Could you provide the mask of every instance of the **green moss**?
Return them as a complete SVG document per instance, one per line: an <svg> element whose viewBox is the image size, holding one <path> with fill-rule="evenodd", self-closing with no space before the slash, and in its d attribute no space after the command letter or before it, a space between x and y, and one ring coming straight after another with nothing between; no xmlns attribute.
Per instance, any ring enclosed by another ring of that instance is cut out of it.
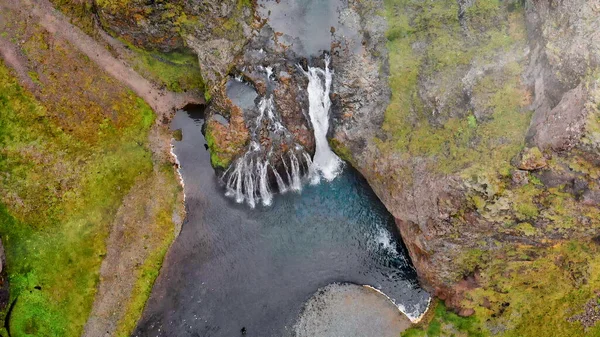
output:
<svg viewBox="0 0 600 337"><path fill-rule="evenodd" d="M105 240L114 215L123 197L138 176L148 174L152 169L151 155L146 147L148 130L155 116L147 105L132 95L124 95L120 102L115 102L115 108L128 120L100 118L94 128L93 122L77 123L67 132L56 118L30 94L22 89L4 65L0 63L0 171L9 173L1 177L0 186L3 191L0 219L0 231L6 251L9 279L11 286L11 300L17 300L10 322L12 336L76 336L80 335L92 305L96 289L100 264L105 253ZM95 113L92 107L88 113Z"/></svg>
<svg viewBox="0 0 600 337"><path fill-rule="evenodd" d="M206 129L205 136L210 153L211 157L211 165L215 168L219 168L226 169L230 165L232 158L225 153L221 152L220 148L217 144L214 136L211 131L211 128L207 127Z"/></svg>
<svg viewBox="0 0 600 337"><path fill-rule="evenodd" d="M172 133L173 140L174 138L177 141L182 141L183 137L183 134L181 129L178 129L174 131Z"/></svg>
<svg viewBox="0 0 600 337"><path fill-rule="evenodd" d="M572 320L574 316L582 313L588 300L597 298L596 290L600 287L600 262L599 247L593 243L566 242L546 248L510 244L492 253L486 263L479 265L477 281L478 287L466 291L462 305L475 311L473 316L466 318L460 317L439 306L435 307L432 320L404 332L401 336L478 336L523 337L553 336L570 337L598 336L600 332L600 324L585 330L580 322ZM531 224L520 224L521 228L530 231Z"/></svg>
<svg viewBox="0 0 600 337"><path fill-rule="evenodd" d="M179 52L163 53L156 51L148 51L134 46L124 41L127 45L137 56L129 60L135 70L145 77L165 86L169 91L180 92L191 90L197 90L203 92L205 88L197 56L192 51L183 51Z"/></svg>
<svg viewBox="0 0 600 337"><path fill-rule="evenodd" d="M485 199L478 195L475 195L471 197L471 201L472 201L476 209L481 212L482 211L485 209L486 203Z"/></svg>
<svg viewBox="0 0 600 337"><path fill-rule="evenodd" d="M433 304L434 315L426 327L419 327L408 329L401 334L402 337L427 337L454 336L482 337L488 335L480 322L474 317L461 317L447 309L443 302L438 301Z"/></svg>
<svg viewBox="0 0 600 337"><path fill-rule="evenodd" d="M128 6L131 2L131 0L96 0L96 4L100 7L113 10L113 11L122 10Z"/></svg>
<svg viewBox="0 0 600 337"><path fill-rule="evenodd" d="M569 242L545 249L516 246L507 247L496 255L489 267L480 272L482 287L469 292L467 303L472 305L481 321L490 320L489 327L498 326L503 328L499 336L509 337L558 336L596 336L600 331L599 325L585 331L579 322L569 322L569 318L583 311L583 307L588 300L595 297L594 290L599 286L600 264L596 246L581 243Z"/></svg>
<svg viewBox="0 0 600 337"><path fill-rule="evenodd" d="M516 230L517 229L522 232L525 236L532 236L536 234L536 228L534 227L530 224L525 222L526 223L521 223L516 226Z"/></svg>
<svg viewBox="0 0 600 337"><path fill-rule="evenodd" d="M333 151L343 160L347 162L352 164L353 163L353 159L351 151L341 142L336 139L332 138L330 140L329 138L329 143Z"/></svg>
<svg viewBox="0 0 600 337"><path fill-rule="evenodd" d="M471 9L467 16L470 30L485 30L487 34L477 34L475 41L465 38L457 16L458 9L456 1L444 0L423 2L414 0L386 0L385 4L389 28L387 35L390 61L390 86L392 90L392 98L385 115L383 129L389 134L385 141L376 142L383 151L407 153L414 157L425 156L435 159L432 169L443 174L455 173L475 165L484 171L507 171L510 166L509 161L522 148L531 113L522 111L528 97L527 89L520 84L521 65L517 63L507 64L502 71L491 73L478 82L473 90L474 100L484 104L478 109L490 111L490 116L478 121L471 111L459 111L450 100L441 117L442 126L430 121L433 112L426 109L419 95L419 78L436 78L447 90L440 89L444 94L451 93L455 85L456 72L463 67L480 60L490 61L500 49L505 49L518 43L525 43L525 29L522 9L510 15L508 22L504 16L506 10L503 4L497 1L478 1Z"/></svg>
<svg viewBox="0 0 600 337"><path fill-rule="evenodd" d="M87 34L94 37L97 35L96 27L94 16L95 16L93 2L86 0L82 1L66 0L50 0L54 6L69 17L72 23L79 27ZM101 0L97 2L103 2Z"/></svg>
<svg viewBox="0 0 600 337"><path fill-rule="evenodd" d="M532 184L528 184L515 190L513 202L515 214L518 220L525 221L523 220L534 219L539 215L539 207L536 203L536 199L541 192L542 191Z"/></svg>
<svg viewBox="0 0 600 337"><path fill-rule="evenodd" d="M165 87L170 91L181 92L192 90L204 91L204 84L197 57L191 50L184 50L167 53L146 50L135 46L127 41L121 39L136 56L127 60L135 70L143 76ZM53 4L70 18L72 22L93 38L98 35L95 19L94 7L91 1L52 0ZM183 26L191 24L183 10L180 4L167 3L164 7L164 19L174 25L173 29L180 31ZM119 12L126 11L132 2L128 0L102 0L95 2L99 7L107 9L113 12Z"/></svg>
<svg viewBox="0 0 600 337"><path fill-rule="evenodd" d="M460 266L460 272L461 278L468 275L472 274L479 266L483 264L487 261L488 253L481 249L470 249L465 252L458 257L457 265Z"/></svg>

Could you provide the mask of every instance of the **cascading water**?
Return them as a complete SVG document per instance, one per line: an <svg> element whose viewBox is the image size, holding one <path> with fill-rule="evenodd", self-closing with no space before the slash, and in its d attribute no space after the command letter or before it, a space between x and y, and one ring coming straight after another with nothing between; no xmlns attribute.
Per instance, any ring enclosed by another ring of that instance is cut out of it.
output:
<svg viewBox="0 0 600 337"><path fill-rule="evenodd" d="M268 132L273 137L286 141L292 138L289 131L282 125L280 115L275 111L272 92L268 94L260 99L257 105L257 116L250 121L249 126L251 133L251 141L246 153L235 161L225 172L222 177L226 187L226 195L232 197L239 203L246 202L252 209L259 202L266 206L272 205L273 195L270 183L274 178L279 192L284 193L289 190L300 191L302 187L302 172L299 158L311 158L302 146L294 142L282 156L274 156L276 152L273 148L273 141L265 145L261 145L261 131ZM287 183L275 167L278 161L284 164L286 173ZM269 82L273 71L268 67L263 69L266 74L267 82ZM242 78L235 78L236 81L241 82Z"/></svg>
<svg viewBox="0 0 600 337"><path fill-rule="evenodd" d="M332 73L329 68L329 57L325 56L325 69L309 67L308 72L305 72L309 79L308 89L307 87L309 102L309 115L314 131L316 147L313 161L314 169L320 173L326 180L331 181L338 175L342 163L339 157L330 149L327 139L327 133L329 129L329 115L331 103L329 95L332 79Z"/></svg>
<svg viewBox="0 0 600 337"><path fill-rule="evenodd" d="M329 114L331 103L329 96L332 80L332 72L329 68L329 57L325 56L325 68L308 67L308 71L301 70L308 78L309 117L314 130L316 149L313 160L302 146L292 141L293 137L282 123L273 101L273 93L268 90L266 95L260 99L256 105L258 114L248 123L251 131L251 141L247 152L233 163L225 172L222 177L227 189L226 195L234 198L239 203L246 202L250 207L254 207L259 202L266 206L271 205L273 198L273 193L271 189L276 187L280 194L290 190L298 192L302 190L303 181L306 180L312 184L317 184L322 176L325 180L330 181L336 177L343 163L333 152L329 146L326 137L329 126ZM273 138L267 145L261 145L261 131L269 133L271 137L287 143L286 149L284 153L274 150ZM270 83L273 72L272 67L260 68L265 72L267 83ZM283 177L277 170L277 165L286 172ZM241 78L235 77L235 81L242 82ZM277 157L275 153L282 153ZM270 187L272 181L276 182Z"/></svg>

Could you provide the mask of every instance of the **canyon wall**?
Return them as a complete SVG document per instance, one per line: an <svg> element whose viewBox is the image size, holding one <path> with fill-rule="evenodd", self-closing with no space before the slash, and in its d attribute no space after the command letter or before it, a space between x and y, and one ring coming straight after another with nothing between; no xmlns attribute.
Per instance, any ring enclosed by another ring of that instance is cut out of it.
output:
<svg viewBox="0 0 600 337"><path fill-rule="evenodd" d="M353 115L342 115L336 122L334 139L348 159L359 169L394 216L423 285L463 315L486 313L477 316L496 318L505 312L508 303L526 300L505 295L509 292L527 291L512 268L523 261L567 260L553 264L565 278L571 280L563 292L575 291L581 283L587 284L597 262L589 258L572 258L556 251L567 242L594 250L600 224L599 125L600 3L596 1L458 1L386 1L391 100L386 109L373 110L369 121L358 122ZM550 276L528 267L518 272L525 278L534 275L546 286ZM582 310L581 300L568 310ZM386 67L381 67L381 77L388 74ZM380 129L370 124L381 120ZM529 305L536 306L535 301L529 298ZM588 290L588 298L596 296ZM505 279L515 278L514 284Z"/></svg>

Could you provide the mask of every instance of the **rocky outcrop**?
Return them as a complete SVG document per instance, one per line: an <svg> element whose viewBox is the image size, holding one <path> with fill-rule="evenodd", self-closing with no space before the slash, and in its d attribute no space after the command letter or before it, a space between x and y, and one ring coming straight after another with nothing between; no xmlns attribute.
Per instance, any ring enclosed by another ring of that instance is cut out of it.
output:
<svg viewBox="0 0 600 337"><path fill-rule="evenodd" d="M334 42L332 50L335 70L334 83L334 99L335 105L332 110L333 118L333 144L338 154L348 160L359 159L375 136L380 134L385 110L388 104L391 93L388 83L389 67L388 63L385 33L387 28L384 17L379 14L382 9L382 3L378 1L350 1L348 9L341 16L346 25L347 29L360 33L354 39L340 40Z"/></svg>
<svg viewBox="0 0 600 337"><path fill-rule="evenodd" d="M234 58L241 52L251 33L251 25L254 21L253 5L250 1L230 0L217 2L203 0L185 1L179 0L170 2L134 0L123 3L118 1L95 1L96 12L103 27L117 36L145 49L169 52L187 47L194 50L198 56L202 69L202 75L210 88L221 81L227 75Z"/></svg>
<svg viewBox="0 0 600 337"><path fill-rule="evenodd" d="M478 283L465 281L487 266L483 255L518 245L539 247L574 238L589 240L600 227L593 205L597 205L599 151L598 58L599 2L509 1L494 5L487 1L458 1L450 6L444 1L425 4L409 1L388 4L386 9L388 22L387 43L389 50L391 101L386 110L386 90L375 89L382 93L378 99L364 99L372 104L366 119L339 118L335 126L335 139L365 177L394 216L423 284L455 308L462 306L462 294ZM379 67L370 78L385 80L388 73L386 67ZM341 103L341 116L354 114L353 104ZM568 208L557 208L558 199ZM353 70L354 77L364 72ZM382 35L370 34L376 39Z"/></svg>

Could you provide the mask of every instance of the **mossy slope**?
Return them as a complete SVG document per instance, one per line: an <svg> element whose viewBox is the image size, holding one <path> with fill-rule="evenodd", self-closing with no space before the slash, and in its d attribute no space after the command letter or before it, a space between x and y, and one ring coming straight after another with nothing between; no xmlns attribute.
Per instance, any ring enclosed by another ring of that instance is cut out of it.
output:
<svg viewBox="0 0 600 337"><path fill-rule="evenodd" d="M584 319L574 317L596 298L598 260L594 257L598 247L592 241L600 227L600 216L597 198L589 197L598 190L597 157L587 144L599 114L593 100L588 105L588 124L577 147L561 152L538 148L526 139L536 99L531 78L526 22L534 9L519 1L436 1L386 0L392 100L385 114L384 133L372 141L377 147L360 167L386 205L397 218L402 233L421 277L441 296L448 299L447 306L466 314L475 314L469 319L452 316L438 306L435 319L427 326L406 332L407 336L596 336L598 327L583 328ZM579 79L582 86L593 92L597 80L595 69L591 69Z"/></svg>

